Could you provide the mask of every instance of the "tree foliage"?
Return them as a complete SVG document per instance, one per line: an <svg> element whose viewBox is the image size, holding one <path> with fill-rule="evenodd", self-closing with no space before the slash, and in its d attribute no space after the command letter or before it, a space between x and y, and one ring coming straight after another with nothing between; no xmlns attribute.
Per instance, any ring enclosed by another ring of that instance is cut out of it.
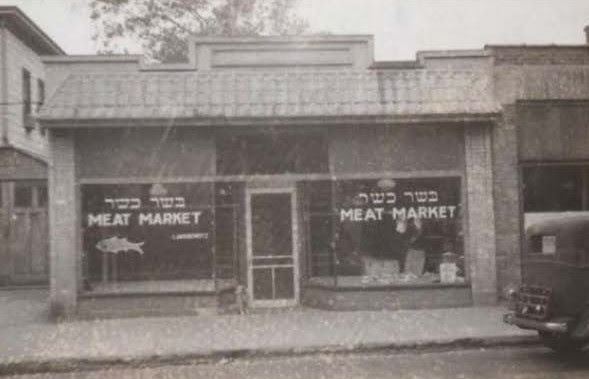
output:
<svg viewBox="0 0 589 379"><path fill-rule="evenodd" d="M91 18L94 28L94 40L98 45L99 53L126 52L125 45L132 44L140 44L148 57L161 61L174 62L186 60L187 42L190 36L248 36L270 34L286 35L302 33L307 27L306 23L295 14L294 10L297 0L91 0Z"/></svg>

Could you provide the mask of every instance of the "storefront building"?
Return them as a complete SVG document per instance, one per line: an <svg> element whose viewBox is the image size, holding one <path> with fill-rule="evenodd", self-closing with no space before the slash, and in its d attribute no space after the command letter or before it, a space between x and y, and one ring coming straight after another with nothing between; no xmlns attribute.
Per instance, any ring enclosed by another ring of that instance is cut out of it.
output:
<svg viewBox="0 0 589 379"><path fill-rule="evenodd" d="M66 64L73 73L64 80L41 114L41 124L49 130L51 143L50 192L51 293L53 314L197 313L247 303L248 307L308 306L332 309L389 309L493 304L497 299L491 135L499 113L488 67L438 69L419 64L374 63L371 36L323 36L193 40L190 62L182 65L128 68L114 58L108 71L88 57L75 72L65 59L46 60L48 71L61 72Z"/></svg>
<svg viewBox="0 0 589 379"><path fill-rule="evenodd" d="M521 254L534 254L537 259L556 259L555 235L534 235L534 226L549 222L561 222L571 218L589 218L589 28L585 28L586 44L572 45L506 46L488 46L484 49L494 57L494 71L496 99L501 103L502 119L495 127L493 136L494 146L495 215L503 224L497 226L498 281L506 288L518 284L522 275ZM585 265L589 260L589 244L584 240L575 241L576 264ZM525 251L523 240L527 233L533 244ZM565 264L561 275L570 275Z"/></svg>

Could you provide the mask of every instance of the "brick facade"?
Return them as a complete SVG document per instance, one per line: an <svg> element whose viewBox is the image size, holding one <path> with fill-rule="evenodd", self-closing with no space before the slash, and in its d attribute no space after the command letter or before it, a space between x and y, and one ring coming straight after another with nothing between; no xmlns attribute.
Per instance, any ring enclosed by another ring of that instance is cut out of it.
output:
<svg viewBox="0 0 589 379"><path fill-rule="evenodd" d="M521 279L521 255L519 181L517 151L516 116L514 106L503 106L503 116L492 130L493 152L493 179L496 243L497 275L498 291L500 296L505 296L507 291L518 286Z"/></svg>
<svg viewBox="0 0 589 379"><path fill-rule="evenodd" d="M584 129L579 125L574 126L571 135L576 135L568 147L554 145L566 137L560 129L561 125L557 113L549 111L551 103L555 105L570 102L589 100L589 49L583 45L578 46L489 46L485 50L494 57L493 71L495 97L502 107L502 117L493 130L494 205L496 221L497 267L498 293L503 296L508 289L517 287L521 280L521 265L522 227L523 221L520 176L520 164L531 157L522 156L522 145L536 145L534 161L548 160L553 163L587 159ZM532 112L537 121L532 124L525 124L518 115L522 103L537 104L537 112ZM563 154L548 151L555 149ZM549 112L555 119L548 119ZM552 135L546 134L552 129Z"/></svg>
<svg viewBox="0 0 589 379"><path fill-rule="evenodd" d="M481 305L495 304L497 300L496 250L495 231L495 220L493 204L493 174L492 170L491 125L482 125L484 126L467 128L465 134L466 181L467 201L467 234L466 249L470 252L469 263L474 304Z"/></svg>

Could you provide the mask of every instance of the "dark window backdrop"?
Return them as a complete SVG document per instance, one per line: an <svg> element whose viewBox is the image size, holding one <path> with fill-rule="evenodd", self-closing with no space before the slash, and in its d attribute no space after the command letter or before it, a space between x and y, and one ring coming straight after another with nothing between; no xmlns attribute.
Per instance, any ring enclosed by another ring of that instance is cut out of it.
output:
<svg viewBox="0 0 589 379"><path fill-rule="evenodd" d="M262 134L238 136L220 136L217 140L217 172L222 175L241 175L301 173L328 173L328 153L327 142L322 134L310 134L271 133L269 134Z"/></svg>
<svg viewBox="0 0 589 379"><path fill-rule="evenodd" d="M556 212L589 210L589 166L585 165L551 165L547 166L543 166L523 167L524 212Z"/></svg>
<svg viewBox="0 0 589 379"><path fill-rule="evenodd" d="M29 121L27 118L31 115L32 109L31 101L32 103L31 94L31 74L28 70L23 68L22 71L22 88L23 116L23 120L25 127L27 126Z"/></svg>

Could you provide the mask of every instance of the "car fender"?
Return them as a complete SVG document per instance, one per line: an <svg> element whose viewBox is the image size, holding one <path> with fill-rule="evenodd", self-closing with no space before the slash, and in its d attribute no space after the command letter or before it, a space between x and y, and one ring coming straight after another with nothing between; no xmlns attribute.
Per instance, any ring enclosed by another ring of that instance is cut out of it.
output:
<svg viewBox="0 0 589 379"><path fill-rule="evenodd" d="M589 339L589 305L588 305L576 324L571 334L572 337L576 339Z"/></svg>

